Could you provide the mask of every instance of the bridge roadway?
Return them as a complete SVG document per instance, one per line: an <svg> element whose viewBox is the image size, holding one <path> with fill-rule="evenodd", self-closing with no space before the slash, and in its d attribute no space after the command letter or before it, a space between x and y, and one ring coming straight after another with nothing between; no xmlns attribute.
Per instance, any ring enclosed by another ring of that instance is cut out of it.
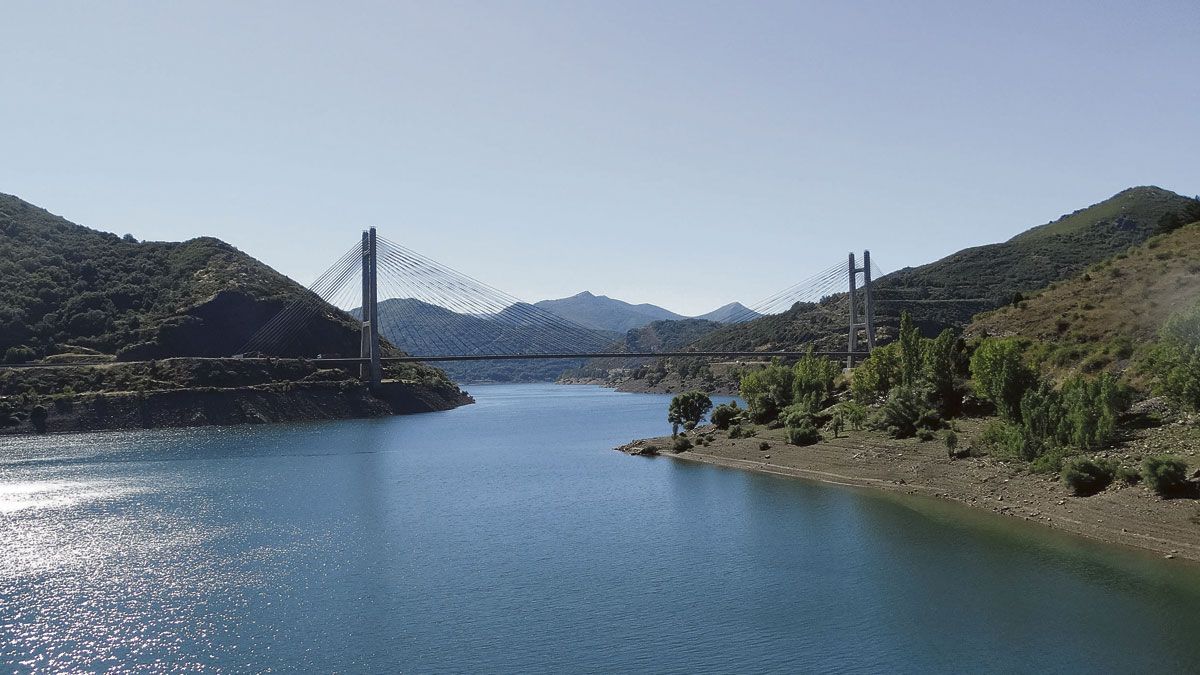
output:
<svg viewBox="0 0 1200 675"><path fill-rule="evenodd" d="M806 351L788 351L774 352L752 351L713 351L619 352L529 354L455 355L410 356L400 357L381 357L382 362L433 362L503 360L550 360L612 358L623 359L638 358L689 357L718 357L723 358L745 356L776 358L799 358L811 353ZM862 358L869 356L869 352L830 351L812 351L811 355L841 358L855 357ZM309 359L320 364L337 364L362 363L368 360L359 357Z"/></svg>

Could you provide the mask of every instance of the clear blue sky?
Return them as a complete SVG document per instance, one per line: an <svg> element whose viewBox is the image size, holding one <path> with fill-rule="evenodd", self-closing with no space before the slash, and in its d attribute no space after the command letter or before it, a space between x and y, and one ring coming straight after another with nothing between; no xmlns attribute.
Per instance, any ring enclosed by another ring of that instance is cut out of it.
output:
<svg viewBox="0 0 1200 675"><path fill-rule="evenodd" d="M963 247L999 240L1137 184L1154 184L1186 194L1200 193L1200 10L1198 2L779 3L757 2L209 2L6 2L0 20L0 188L85 225L154 240L220 236L306 284L371 223L384 235L529 301L586 290L694 314L734 299L752 303L865 246L885 270L923 263Z"/></svg>

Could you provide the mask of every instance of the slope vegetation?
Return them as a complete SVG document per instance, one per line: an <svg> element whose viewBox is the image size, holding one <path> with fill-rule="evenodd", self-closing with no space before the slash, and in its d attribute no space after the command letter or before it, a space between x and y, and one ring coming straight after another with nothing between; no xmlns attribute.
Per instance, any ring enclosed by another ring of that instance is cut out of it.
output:
<svg viewBox="0 0 1200 675"><path fill-rule="evenodd" d="M1081 370L1085 372L1123 366L1138 347L1156 338L1161 327L1171 315L1196 303L1200 296L1200 222L1150 239L1143 244L1090 267L1084 273L1003 308L976 316L967 329L970 336L1020 336L1049 345L1045 355L1050 367L1062 371Z"/></svg>
<svg viewBox="0 0 1200 675"><path fill-rule="evenodd" d="M1109 199L1013 237L1009 241L965 249L927 265L899 270L877 280L875 290L881 342L894 332L902 312L908 312L927 336L946 328L963 328L975 314L1011 303L1017 295L1037 291L1051 283L1073 277L1087 268L1153 236L1163 218L1195 209L1196 201L1157 187L1139 187L1126 190ZM792 349L813 343L818 349L844 347L847 318L844 292L815 303L799 304L781 314L723 328L697 343L698 347L716 349Z"/></svg>
<svg viewBox="0 0 1200 675"><path fill-rule="evenodd" d="M133 360L177 356L229 356L236 352L258 328L291 302L306 296L318 301L305 288L230 245L214 238L200 238L180 243L144 242L79 226L10 195L0 194L0 355L12 362L67 352L100 353ZM357 353L359 336L351 318L322 302L322 310L279 355L310 356L320 353Z"/></svg>

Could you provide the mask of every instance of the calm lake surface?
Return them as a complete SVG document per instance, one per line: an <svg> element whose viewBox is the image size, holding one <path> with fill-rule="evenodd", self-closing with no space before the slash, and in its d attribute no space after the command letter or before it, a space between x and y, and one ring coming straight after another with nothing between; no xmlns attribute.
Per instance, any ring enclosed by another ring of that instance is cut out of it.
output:
<svg viewBox="0 0 1200 675"><path fill-rule="evenodd" d="M474 387L478 404L450 412L379 420L0 440L0 665L4 671L146 670L408 672L816 671L1177 672L1200 670L1200 578L1195 568L937 504L681 462L627 457L611 449L633 438L666 432L666 397L617 393L593 387L519 385Z"/></svg>

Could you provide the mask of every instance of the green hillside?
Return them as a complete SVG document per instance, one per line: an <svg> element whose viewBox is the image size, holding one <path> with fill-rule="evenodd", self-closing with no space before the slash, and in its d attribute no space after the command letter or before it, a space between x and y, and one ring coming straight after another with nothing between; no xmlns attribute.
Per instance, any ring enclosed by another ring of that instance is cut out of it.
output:
<svg viewBox="0 0 1200 675"><path fill-rule="evenodd" d="M234 354L261 325L308 290L230 245L213 238L200 238L180 243L144 242L79 226L10 195L0 194L0 356L12 363L62 353L97 353L124 359L161 358L171 356L228 356ZM358 333L351 318L326 304L322 314L309 322L282 355L309 356L319 353L357 353Z"/></svg>
<svg viewBox="0 0 1200 675"><path fill-rule="evenodd" d="M1037 343L1045 368L1060 374L1125 368L1139 349L1155 340L1169 318L1196 305L1200 298L1200 222L1152 238L1141 245L1090 267L1082 274L1033 294L1018 303L978 315L965 331L970 336L1018 336Z"/></svg>
<svg viewBox="0 0 1200 675"><path fill-rule="evenodd" d="M1109 199L1027 231L1007 241L965 249L927 265L899 270L877 280L875 287L881 342L894 332L901 313L907 311L925 335L934 335L945 327L962 328L975 314L1011 303L1016 296L1038 290L1051 283L1073 277L1089 266L1154 236L1164 218L1196 208L1197 201L1156 187L1139 187L1123 191ZM785 313L723 328L697 343L698 347L716 349L790 349L812 344L820 348L844 348L846 327L845 294L837 294L818 303L797 305Z"/></svg>

